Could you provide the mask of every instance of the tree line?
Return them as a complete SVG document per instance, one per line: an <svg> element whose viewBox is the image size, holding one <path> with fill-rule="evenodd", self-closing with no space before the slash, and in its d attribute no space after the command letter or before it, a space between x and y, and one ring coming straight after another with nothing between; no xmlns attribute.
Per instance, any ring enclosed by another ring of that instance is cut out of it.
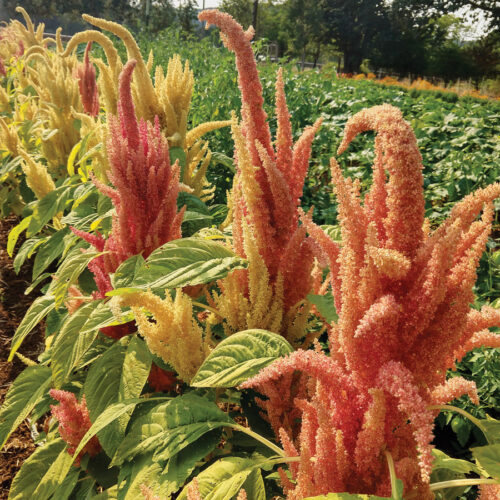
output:
<svg viewBox="0 0 500 500"><path fill-rule="evenodd" d="M381 71L392 74L437 77L448 81L464 78L478 81L484 78L498 78L500 74L500 3L487 0L221 0L220 8L231 14L245 28L252 24L256 30L256 37L276 43L278 57L295 58L313 63L333 61L340 72L355 74L360 72ZM152 34L174 24L185 33L202 35L203 31L196 18L198 9L195 0L147 0L0 0L3 18L15 16L15 7L20 4L49 26L52 18L55 25L62 25L70 31L80 29L80 14L84 12L123 23L134 29L145 28ZM464 16L468 16L468 25L477 24L482 36L468 37Z"/></svg>

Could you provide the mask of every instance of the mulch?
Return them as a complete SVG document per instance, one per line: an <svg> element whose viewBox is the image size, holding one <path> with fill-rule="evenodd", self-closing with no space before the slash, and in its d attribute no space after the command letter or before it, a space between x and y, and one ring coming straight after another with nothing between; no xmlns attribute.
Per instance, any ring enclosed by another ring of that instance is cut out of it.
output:
<svg viewBox="0 0 500 500"><path fill-rule="evenodd" d="M11 384L25 366L17 357L11 362L7 361L10 349L11 338L27 310L37 295L37 290L28 295L23 294L31 282L31 264L27 262L16 276L12 264L13 260L8 255L6 249L8 233L19 221L17 217L11 216L0 220L0 404L2 403ZM29 427L25 421L11 436L5 446L0 452L0 500L7 499L10 486L13 479L25 460L32 454L35 448ZM43 326L39 325L24 341L18 352L35 361L43 350L44 338Z"/></svg>

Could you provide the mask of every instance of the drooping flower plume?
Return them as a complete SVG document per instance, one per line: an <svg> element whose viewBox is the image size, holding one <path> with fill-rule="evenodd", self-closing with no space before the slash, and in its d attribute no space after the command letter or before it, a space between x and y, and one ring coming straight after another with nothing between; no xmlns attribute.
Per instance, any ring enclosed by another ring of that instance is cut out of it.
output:
<svg viewBox="0 0 500 500"><path fill-rule="evenodd" d="M53 416L58 420L59 426L59 433L61 437L69 446L67 450L69 454L73 455L81 440L92 425L84 396L79 404L74 394L68 391L52 389L50 392L50 396L59 402L59 405L51 405L51 411ZM82 457L87 453L91 456L97 455L101 450L101 446L96 435L85 445L75 461L75 465L79 465Z"/></svg>
<svg viewBox="0 0 500 500"><path fill-rule="evenodd" d="M183 211L177 212L177 197L179 190L179 164L170 165L168 144L160 130L158 122L154 125L143 120L137 121L132 100L130 84L133 71L136 63L132 60L126 64L120 76L120 88L119 117L108 116L109 126L107 146L107 154L111 168L109 177L114 187L107 186L95 179L94 181L102 193L110 197L116 210L116 214L113 218L111 233L107 239L97 234L91 235L74 229L74 232L84 238L99 251L107 251L108 253L93 260L89 266L94 273L99 290L98 297L103 298L111 288L109 274L114 272L121 262L134 255L141 254L146 257L155 249L167 242L180 237Z"/></svg>
<svg viewBox="0 0 500 500"><path fill-rule="evenodd" d="M494 184L473 193L457 204L446 221L434 231L425 231L422 164L414 134L398 109L385 104L362 111L348 121L339 154L359 132L370 130L376 131L373 185L362 203L358 185L343 176L337 163L332 159L332 175L338 202L342 239L341 248L312 222L310 214L302 214L302 222L330 265L332 291L339 318L329 329L330 357L318 351L298 351L266 368L242 386L255 388L268 397L261 404L289 456L300 456L300 462L289 465L295 484L282 475L285 492L290 499L336 492L364 493L390 497L391 489L386 453L394 460L396 476L404 481L404 498L433 499L429 486L432 458L433 422L437 412L429 406L444 404L467 393L475 404L478 400L475 384L460 377L446 380L446 372L470 349L480 346L500 346L500 336L488 329L500 325L500 312L487 306L480 311L471 308L476 271L491 229L494 199L500 196L500 184ZM301 422L299 430L290 420L290 415Z"/></svg>
<svg viewBox="0 0 500 500"><path fill-rule="evenodd" d="M298 204L301 196L313 139L320 125L320 120L306 129L294 146L289 113L286 103L282 73L278 72L276 84L276 112L278 127L276 140L273 146L267 117L263 107L262 87L250 41L253 35L253 30L245 31L230 15L214 10L201 12L198 19L219 27L224 44L235 53L242 101L242 125L233 117L232 129L235 146L235 157L238 169L234 182L231 203L233 214L233 245L236 252L250 261L249 271L237 271L221 282L222 294L215 297L215 303L224 313L228 333L252 327L267 328L281 333L294 343L304 336L304 318L308 316L303 306L305 297L312 290L311 271L313 264L313 253L304 228L299 226Z"/></svg>
<svg viewBox="0 0 500 500"><path fill-rule="evenodd" d="M77 70L77 75L80 94L84 111L91 116L97 116L99 112L99 101L95 67L90 61L89 54L92 46L92 42L88 42L85 52L84 58L84 62L78 65Z"/></svg>

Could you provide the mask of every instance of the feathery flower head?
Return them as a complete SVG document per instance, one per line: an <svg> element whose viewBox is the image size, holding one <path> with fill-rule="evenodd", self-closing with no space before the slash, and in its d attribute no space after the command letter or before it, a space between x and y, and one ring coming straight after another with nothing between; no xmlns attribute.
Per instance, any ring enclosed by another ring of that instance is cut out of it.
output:
<svg viewBox="0 0 500 500"><path fill-rule="evenodd" d="M261 404L287 452L300 456L300 462L289 467L295 482L284 481L284 490L291 500L335 491L390 496L389 471L385 455L391 453L397 476L405 485L404 496L425 499L434 498L428 484L432 463L433 422L436 414L429 406L442 404L466 394L477 404L478 400L475 383L456 377L446 380L446 371L472 347L500 345L500 336L488 329L500 325L500 312L489 307L474 311L469 305L474 302L473 287L480 258L485 248L494 213L491 201L500 196L500 183L478 190L456 205L445 222L433 231L425 230L422 167L415 136L399 111L387 104L362 111L349 120L339 152L343 152L356 134L373 128L376 133L373 184L362 203L357 183L344 177L337 163L332 159L332 176L338 201L342 240L341 247L312 222L310 214L301 214L302 223L321 251L320 258L330 265L332 291L339 320L329 328L330 358L318 352L299 351L270 365L242 386L256 389L267 397ZM305 389L291 399L296 382L289 375L297 372L306 379L300 382ZM299 430L291 424L287 414L298 410L293 419L302 419Z"/></svg>
<svg viewBox="0 0 500 500"><path fill-rule="evenodd" d="M95 183L102 193L110 197L116 209L116 214L113 218L111 235L106 239L98 235L89 235L77 230L73 230L100 251L109 251L106 255L94 259L89 266L94 273L99 289L99 297L103 298L111 288L109 274L114 272L121 262L134 255L141 254L146 257L155 249L167 242L180 237L183 212L177 212L177 198L179 190L179 166L170 164L168 143L160 131L158 121L154 125L143 120L137 120L131 93L131 80L136 62L132 60L125 65L120 76L119 118L112 115L108 116L109 129L107 145L107 154L111 169L108 175L114 187L110 187L95 179Z"/></svg>
<svg viewBox="0 0 500 500"><path fill-rule="evenodd" d="M237 289L235 276L228 277L220 287L233 290L231 298L224 292L215 299L219 308L235 311L228 317L228 324L236 325L240 328L251 328L245 318L267 318L277 324L277 330L295 343L304 333L304 326L307 315L304 299L312 289L311 272L313 265L313 252L304 229L299 227L299 201L301 196L313 139L320 125L320 119L311 127L307 127L294 146L289 113L286 102L282 72L278 71L276 86L276 113L278 126L276 142L273 146L266 113L263 108L262 88L251 44L253 30L243 31L242 27L229 15L215 10L201 12L198 19L220 27L222 40L228 48L235 53L238 72L238 80L242 101L242 119L241 126L233 115L232 131L235 147L235 154L238 170L234 180L231 203L233 218L233 247L238 254L248 258L247 249L256 249L265 267L265 274L260 264L251 264L248 271L238 272ZM274 297L282 303L274 321L267 315L270 310L266 304ZM251 283L259 281L253 274L265 279L266 285L260 288L261 292L252 298ZM247 311L252 310L258 314L239 314L237 308ZM256 324L260 328L269 328L266 324ZM240 297L239 302L234 300L235 295Z"/></svg>
<svg viewBox="0 0 500 500"><path fill-rule="evenodd" d="M59 405L51 405L51 409L52 415L59 421L59 433L62 439L69 445L68 450L69 455L73 455L80 442L92 424L90 420L89 413L86 405L85 396L83 396L80 404L73 393L67 391L52 389L50 392L50 396L59 402ZM75 465L79 465L82 456L87 453L91 456L97 455L102 450L96 435L85 445L75 461Z"/></svg>
<svg viewBox="0 0 500 500"><path fill-rule="evenodd" d="M78 65L76 72L82 104L85 112L91 116L97 116L99 112L99 102L95 68L89 59L89 53L93 43L88 41L84 57L84 62Z"/></svg>

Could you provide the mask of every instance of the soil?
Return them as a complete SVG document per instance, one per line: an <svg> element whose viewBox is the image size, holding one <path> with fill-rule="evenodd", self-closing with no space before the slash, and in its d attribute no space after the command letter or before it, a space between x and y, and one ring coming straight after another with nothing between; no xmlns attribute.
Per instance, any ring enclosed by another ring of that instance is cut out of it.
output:
<svg viewBox="0 0 500 500"><path fill-rule="evenodd" d="M17 357L11 362L7 361L10 349L11 338L25 313L37 295L37 290L28 295L23 294L31 282L31 266L29 262L25 263L18 276L13 269L12 260L8 255L6 249L8 233L19 221L16 216L0 219L0 404L2 403L11 383L26 366ZM25 421L21 426L14 432L0 453L0 500L7 499L11 483L15 475L23 463L35 449L30 429ZM35 361L42 351L44 334L42 325L39 325L24 341L19 351L23 355ZM20 238L18 246L23 242Z"/></svg>

